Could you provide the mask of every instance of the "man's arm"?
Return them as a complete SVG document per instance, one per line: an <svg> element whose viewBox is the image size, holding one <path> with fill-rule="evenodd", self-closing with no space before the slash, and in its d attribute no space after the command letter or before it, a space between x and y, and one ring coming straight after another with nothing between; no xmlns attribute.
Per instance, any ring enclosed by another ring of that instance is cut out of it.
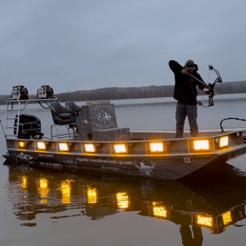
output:
<svg viewBox="0 0 246 246"><path fill-rule="evenodd" d="M181 70L185 69L177 62L173 60L170 60L169 62L169 66L171 70L175 73L177 73L181 72Z"/></svg>

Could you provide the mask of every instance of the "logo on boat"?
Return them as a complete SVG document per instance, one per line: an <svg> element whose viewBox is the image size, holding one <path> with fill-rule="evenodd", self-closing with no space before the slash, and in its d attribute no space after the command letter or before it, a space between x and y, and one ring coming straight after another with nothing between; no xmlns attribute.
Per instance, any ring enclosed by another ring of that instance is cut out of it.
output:
<svg viewBox="0 0 246 246"><path fill-rule="evenodd" d="M148 176L152 176L153 174L153 169L156 165L154 161L148 161L150 162L143 161L141 161L138 163L133 164L139 169L141 173L144 173Z"/></svg>

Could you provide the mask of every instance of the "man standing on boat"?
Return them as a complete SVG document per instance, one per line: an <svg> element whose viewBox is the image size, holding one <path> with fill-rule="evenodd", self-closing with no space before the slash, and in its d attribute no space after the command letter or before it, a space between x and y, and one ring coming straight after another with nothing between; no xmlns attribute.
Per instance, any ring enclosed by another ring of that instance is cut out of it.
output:
<svg viewBox="0 0 246 246"><path fill-rule="evenodd" d="M198 68L197 64L195 64L193 60L189 60L185 63L184 67L174 60L170 60L169 63L170 68L173 72L175 76L175 82L174 93L173 97L177 100L176 113L176 134L175 138L183 138L184 125L186 116L188 117L190 128L191 137L198 137L197 113L197 86L206 93L210 90L204 87L206 86L192 77L196 77L198 80L203 81L201 77L197 72Z"/></svg>

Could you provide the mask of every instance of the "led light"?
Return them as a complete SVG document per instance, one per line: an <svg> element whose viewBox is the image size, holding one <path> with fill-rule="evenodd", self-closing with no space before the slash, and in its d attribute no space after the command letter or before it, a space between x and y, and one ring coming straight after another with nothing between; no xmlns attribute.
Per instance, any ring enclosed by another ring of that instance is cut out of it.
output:
<svg viewBox="0 0 246 246"><path fill-rule="evenodd" d="M59 150L62 151L68 151L68 144L66 143L59 143Z"/></svg>
<svg viewBox="0 0 246 246"><path fill-rule="evenodd" d="M197 150L208 150L209 148L209 141L207 140L195 140L194 143L194 149Z"/></svg>
<svg viewBox="0 0 246 246"><path fill-rule="evenodd" d="M85 151L88 152L95 152L95 148L94 144L84 144Z"/></svg>
<svg viewBox="0 0 246 246"><path fill-rule="evenodd" d="M224 225L228 225L231 221L232 223L231 212L231 211L229 211L225 213L222 215Z"/></svg>
<svg viewBox="0 0 246 246"><path fill-rule="evenodd" d="M153 207L153 214L156 216L162 217L166 218L167 216L167 211L165 207L157 206L155 207Z"/></svg>
<svg viewBox="0 0 246 246"><path fill-rule="evenodd" d="M151 152L163 152L164 150L164 146L162 142L158 142L154 143L150 143L150 148Z"/></svg>
<svg viewBox="0 0 246 246"><path fill-rule="evenodd" d="M226 137L221 137L220 140L219 144L220 142L220 148L225 147L227 147L229 143L229 139L228 136L224 136Z"/></svg>
<svg viewBox="0 0 246 246"><path fill-rule="evenodd" d="M20 148L24 148L25 146L25 142L21 141L19 142L18 143Z"/></svg>
<svg viewBox="0 0 246 246"><path fill-rule="evenodd" d="M115 144L114 147L115 152L118 153L126 153L127 152L125 144Z"/></svg>
<svg viewBox="0 0 246 246"><path fill-rule="evenodd" d="M129 204L129 198L127 194L128 193L122 192L116 194L118 208L122 209L124 208L128 208Z"/></svg>
<svg viewBox="0 0 246 246"><path fill-rule="evenodd" d="M46 150L46 146L44 142L37 142L37 148L40 150Z"/></svg>
<svg viewBox="0 0 246 246"><path fill-rule="evenodd" d="M211 216L207 216L197 215L197 224L211 227L213 226L213 220Z"/></svg>

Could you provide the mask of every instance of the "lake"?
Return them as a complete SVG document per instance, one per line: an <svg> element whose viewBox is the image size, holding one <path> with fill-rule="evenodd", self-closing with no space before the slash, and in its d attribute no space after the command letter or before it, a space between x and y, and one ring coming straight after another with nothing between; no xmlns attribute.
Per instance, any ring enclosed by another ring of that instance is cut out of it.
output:
<svg viewBox="0 0 246 246"><path fill-rule="evenodd" d="M24 166L11 166L3 165L5 160L2 156L6 151L4 136L1 131L0 180L0 245L87 245L165 245L169 246L184 245L197 245L236 246L245 244L246 206L246 156L242 156L236 159L228 161L221 169L210 172L203 170L190 177L179 182L175 181L152 180L103 175L80 175L32 169ZM171 98L155 98L153 99L118 100L110 101L115 104L118 127L129 127L133 129L156 129L175 130L175 112L176 102ZM215 106L207 108L199 107L198 114L198 121L199 129L209 129L218 128L221 120L228 117L246 118L246 113L244 107L246 100L246 94L215 96ZM50 112L36 105L28 105L26 113L35 115L42 120L42 132L48 135L52 121ZM235 127L246 128L246 122L229 120L222 123L225 128ZM5 125L5 106L0 106L0 118ZM202 97L205 105L208 98ZM187 121L184 128L189 129ZM85 104L81 101L78 105Z"/></svg>

